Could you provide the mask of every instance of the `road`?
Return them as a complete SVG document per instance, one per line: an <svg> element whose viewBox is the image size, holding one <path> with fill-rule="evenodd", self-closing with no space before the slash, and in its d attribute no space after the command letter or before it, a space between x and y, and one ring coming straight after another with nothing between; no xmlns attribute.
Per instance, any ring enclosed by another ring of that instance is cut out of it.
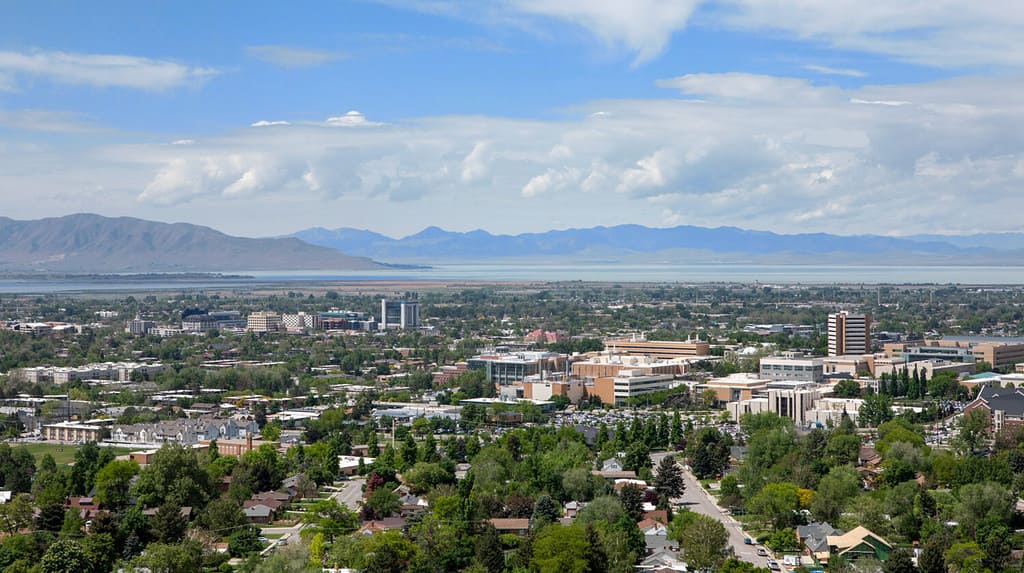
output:
<svg viewBox="0 0 1024 573"><path fill-rule="evenodd" d="M670 500L674 503L683 505L692 511L713 517L724 525L729 534L729 541L737 559L751 563L758 567L767 567L768 557L760 556L756 554L757 545L747 545L743 542L746 537L739 524L732 516L726 514L715 503L713 497L709 494L705 494L698 481L685 465L683 468L683 476L686 483L686 491L682 497ZM651 455L655 468L666 455L676 454L679 452L658 452Z"/></svg>
<svg viewBox="0 0 1024 573"><path fill-rule="evenodd" d="M362 488L366 481L363 477L342 482L338 490L332 494L329 498L357 512L359 508L358 502L362 499ZM300 520L296 525L288 526L263 528L263 534L281 534L280 540L287 544L300 542L300 531L307 525ZM263 550L262 554L266 554L273 550L276 544L272 544Z"/></svg>

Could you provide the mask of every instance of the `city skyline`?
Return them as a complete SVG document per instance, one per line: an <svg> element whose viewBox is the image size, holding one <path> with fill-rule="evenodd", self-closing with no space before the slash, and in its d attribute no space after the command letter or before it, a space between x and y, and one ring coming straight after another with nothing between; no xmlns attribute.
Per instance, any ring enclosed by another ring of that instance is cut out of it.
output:
<svg viewBox="0 0 1024 573"><path fill-rule="evenodd" d="M1024 11L1016 6L902 5L878 7L849 2L636 2L518 1L473 3L400 1L290 6L188 3L162 6L113 3L102 13L56 3L16 3L0 26L0 193L8 217L28 219L82 212L196 223L241 236L285 234L313 226L366 228L393 236L409 235L431 224L460 232L478 228L505 234L615 224L730 226L787 233L811 232L899 234L1019 230L1014 215L1024 170L1021 105L1013 97L1022 83L1019 30Z"/></svg>

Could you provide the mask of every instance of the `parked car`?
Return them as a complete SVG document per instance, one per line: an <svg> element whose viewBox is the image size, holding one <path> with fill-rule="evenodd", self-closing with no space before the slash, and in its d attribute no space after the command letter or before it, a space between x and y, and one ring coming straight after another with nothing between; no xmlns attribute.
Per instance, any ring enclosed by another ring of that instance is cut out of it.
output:
<svg viewBox="0 0 1024 573"><path fill-rule="evenodd" d="M767 556L767 552L765 548L762 547L758 547L756 552L758 556Z"/></svg>
<svg viewBox="0 0 1024 573"><path fill-rule="evenodd" d="M781 568L777 562L773 560L769 560L768 559L767 564L768 569L775 571L779 571L782 569Z"/></svg>

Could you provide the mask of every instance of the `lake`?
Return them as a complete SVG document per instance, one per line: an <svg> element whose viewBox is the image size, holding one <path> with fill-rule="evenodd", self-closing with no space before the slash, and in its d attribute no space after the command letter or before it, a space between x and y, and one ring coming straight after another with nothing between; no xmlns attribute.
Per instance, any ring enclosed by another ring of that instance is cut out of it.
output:
<svg viewBox="0 0 1024 573"><path fill-rule="evenodd" d="M533 282L570 281L626 283L633 282L695 283L722 282L774 284L959 284L1024 285L1024 267L960 266L866 266L844 265L678 264L628 264L620 263L598 264L444 264L425 269L405 269L358 271L233 271L229 274L251 275L253 278L229 278L197 277L139 280L114 275L98 280L71 277L57 280L26 279L0 279L0 294L38 294L67 292L165 290L191 290L213 288L252 288L273 285L282 286L314 283L376 281L529 281Z"/></svg>

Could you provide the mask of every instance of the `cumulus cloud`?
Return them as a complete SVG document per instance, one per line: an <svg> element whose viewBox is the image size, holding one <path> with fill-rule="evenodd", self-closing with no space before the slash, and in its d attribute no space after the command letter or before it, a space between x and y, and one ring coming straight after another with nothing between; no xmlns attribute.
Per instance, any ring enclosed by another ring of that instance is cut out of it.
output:
<svg viewBox="0 0 1024 573"><path fill-rule="evenodd" d="M334 61L345 58L345 54L337 52L281 45L256 45L254 46L246 46L245 50L248 55L276 66L288 68L295 68L316 67Z"/></svg>
<svg viewBox="0 0 1024 573"><path fill-rule="evenodd" d="M125 55L101 54L85 54L55 51L34 51L30 52L0 51L0 86L4 74L10 77L25 75L46 78L59 83L105 87L118 87L148 90L164 90L193 84L218 73L217 69L192 67L172 61Z"/></svg>
<svg viewBox="0 0 1024 573"><path fill-rule="evenodd" d="M186 217L195 211L256 209L255 205L273 205L273 222L282 231L316 225L339 226L350 220L376 221L383 202L389 202L387 223L409 230L447 221L507 232L550 228L568 212L587 224L679 222L700 225L730 225L779 231L894 232L970 230L978 219L994 230L1015 229L1024 169L1024 105L1016 96L1024 86L1024 78L963 78L916 84L845 89L792 79L738 74L709 74L662 82L674 90L661 99L599 101L577 105L575 117L550 120L452 116L411 119L395 124L374 124L355 111L335 121L293 123L285 128L242 129L222 134L205 134L187 146L126 140L118 144L92 143L90 148L4 149L0 156L0 199L16 205L23 189L104 188L93 209L134 203L140 211L159 208ZM810 104L794 106L791 97Z"/></svg>

